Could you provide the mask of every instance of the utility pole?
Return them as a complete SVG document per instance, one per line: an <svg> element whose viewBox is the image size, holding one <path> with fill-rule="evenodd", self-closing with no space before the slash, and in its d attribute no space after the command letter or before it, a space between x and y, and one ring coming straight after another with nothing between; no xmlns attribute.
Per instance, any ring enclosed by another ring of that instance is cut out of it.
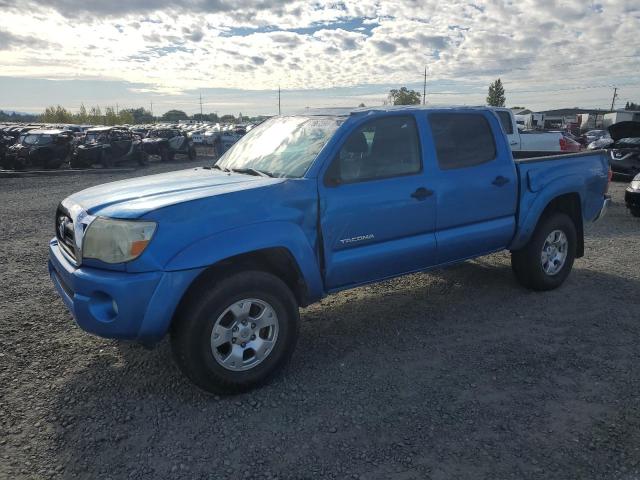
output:
<svg viewBox="0 0 640 480"><path fill-rule="evenodd" d="M151 99L150 104L150 112L153 120L155 121L155 118L153 114L153 102Z"/></svg>
<svg viewBox="0 0 640 480"><path fill-rule="evenodd" d="M423 91L423 105L427 104L426 103L426 88L427 70L425 66L424 72L424 76Z"/></svg>
<svg viewBox="0 0 640 480"><path fill-rule="evenodd" d="M119 110L118 103L116 103L116 116L120 115L119 114Z"/></svg>
<svg viewBox="0 0 640 480"><path fill-rule="evenodd" d="M615 101L618 95L617 94L617 87L614 87L613 98L612 97L611 109L609 110L613 111L614 107Z"/></svg>
<svg viewBox="0 0 640 480"><path fill-rule="evenodd" d="M281 90L279 85L278 88L278 115L281 115Z"/></svg>
<svg viewBox="0 0 640 480"><path fill-rule="evenodd" d="M203 113L202 96L200 92L200 99L199 97L200 107L200 116L201 114L200 120L202 120Z"/></svg>

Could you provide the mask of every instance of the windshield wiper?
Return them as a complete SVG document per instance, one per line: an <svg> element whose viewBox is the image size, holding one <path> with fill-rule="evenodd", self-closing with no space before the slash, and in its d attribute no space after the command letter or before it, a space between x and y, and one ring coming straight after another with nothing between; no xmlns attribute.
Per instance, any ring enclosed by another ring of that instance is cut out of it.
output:
<svg viewBox="0 0 640 480"><path fill-rule="evenodd" d="M267 177L273 177L274 175L268 172L263 171L252 168L234 168L230 170L235 173L248 174L256 176Z"/></svg>
<svg viewBox="0 0 640 480"><path fill-rule="evenodd" d="M229 172L230 170L226 168L220 166L216 164L215 163L212 167L208 167L208 168L210 168L212 168L220 170L224 172ZM203 168L207 168L205 167Z"/></svg>

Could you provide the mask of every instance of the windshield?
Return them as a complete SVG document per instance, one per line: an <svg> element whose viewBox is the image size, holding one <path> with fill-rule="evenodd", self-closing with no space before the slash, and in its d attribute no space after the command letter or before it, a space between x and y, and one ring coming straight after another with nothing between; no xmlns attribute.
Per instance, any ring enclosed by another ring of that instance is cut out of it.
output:
<svg viewBox="0 0 640 480"><path fill-rule="evenodd" d="M22 142L25 145L45 145L50 143L53 141L53 137L50 135L35 135L31 134L31 135L28 134L23 137Z"/></svg>
<svg viewBox="0 0 640 480"><path fill-rule="evenodd" d="M90 132L86 134L85 139L85 143L89 144L96 143L104 142L106 139L106 133L104 132Z"/></svg>
<svg viewBox="0 0 640 480"><path fill-rule="evenodd" d="M343 121L342 119L334 117L297 117L277 117L267 121L250 131L219 159L216 165L223 169L251 169L266 173L271 176L298 178L303 176L311 164Z"/></svg>

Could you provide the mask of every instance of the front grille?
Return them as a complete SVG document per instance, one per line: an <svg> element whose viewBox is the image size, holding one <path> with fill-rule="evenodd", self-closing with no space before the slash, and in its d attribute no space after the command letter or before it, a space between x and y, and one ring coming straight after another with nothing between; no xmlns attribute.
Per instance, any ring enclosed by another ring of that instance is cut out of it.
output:
<svg viewBox="0 0 640 480"><path fill-rule="evenodd" d="M76 259L75 246L74 227L73 222L67 211L61 206L59 206L56 213L55 228L56 226L56 237L60 246L67 255L75 261Z"/></svg>

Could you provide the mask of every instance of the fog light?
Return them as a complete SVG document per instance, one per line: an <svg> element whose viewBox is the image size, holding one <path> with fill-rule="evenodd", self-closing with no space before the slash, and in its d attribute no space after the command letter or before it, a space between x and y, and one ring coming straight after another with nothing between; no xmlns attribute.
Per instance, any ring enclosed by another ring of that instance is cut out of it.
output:
<svg viewBox="0 0 640 480"><path fill-rule="evenodd" d="M108 323L114 320L118 314L118 307L116 301L109 295L103 292L95 292L91 297L89 304L89 309L94 318L99 321L106 323Z"/></svg>

